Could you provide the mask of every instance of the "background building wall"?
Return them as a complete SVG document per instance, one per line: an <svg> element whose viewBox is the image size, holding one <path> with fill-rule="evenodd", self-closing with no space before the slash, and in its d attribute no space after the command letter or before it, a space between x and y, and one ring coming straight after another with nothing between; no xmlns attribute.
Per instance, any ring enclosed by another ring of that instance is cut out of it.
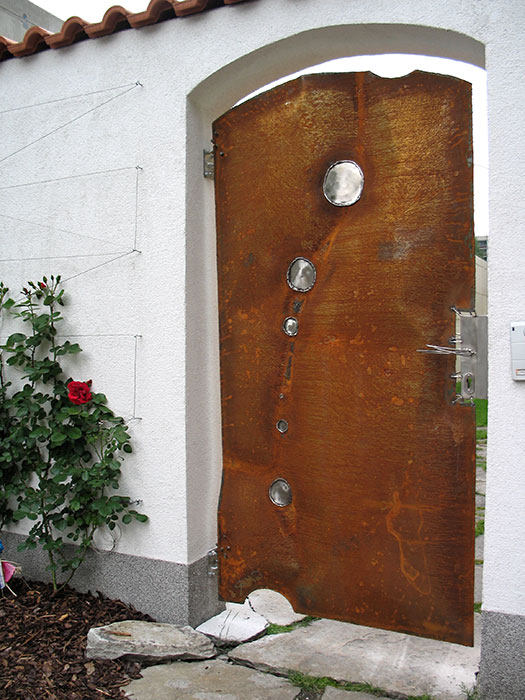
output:
<svg viewBox="0 0 525 700"><path fill-rule="evenodd" d="M321 8L316 0L257 0L24 58L7 61L0 66L4 110L59 99L63 102L25 109L22 131L20 110L0 114L0 211L14 218L0 218L2 245L2 278L16 288L23 280L54 271L63 273L71 303L67 332L84 335L81 376L106 392L113 407L131 417L136 451L126 463L124 487L151 517L149 525L129 527L118 544L118 552L145 560L185 565L202 563L216 536L216 512L221 467L218 345L215 280L213 183L202 180L202 149L209 145L211 121L246 94L285 74L338 56L395 52L419 53L465 60L487 68L489 97L491 241L489 268L490 416L483 607L488 621L484 639L497 643L504 630L507 642L525 617L525 511L523 501L525 387L510 379L508 323L523 317L525 292L522 194L525 164L521 124L525 99L522 89L525 20L521 0L470 0L442 5L431 0L384 2L325 0ZM54 184L28 186L24 183L51 179ZM70 235L72 230L103 242ZM137 349L136 389L134 382L135 342ZM80 274L113 258L113 262Z"/></svg>
<svg viewBox="0 0 525 700"><path fill-rule="evenodd" d="M62 21L58 18L28 0L2 0L0 7L0 35L4 36L15 41L21 41L26 31L33 25L37 25L53 32L59 31L62 25Z"/></svg>
<svg viewBox="0 0 525 700"><path fill-rule="evenodd" d="M475 273L476 293L475 308L478 315L487 315L488 311L488 262L477 256L475 258Z"/></svg>

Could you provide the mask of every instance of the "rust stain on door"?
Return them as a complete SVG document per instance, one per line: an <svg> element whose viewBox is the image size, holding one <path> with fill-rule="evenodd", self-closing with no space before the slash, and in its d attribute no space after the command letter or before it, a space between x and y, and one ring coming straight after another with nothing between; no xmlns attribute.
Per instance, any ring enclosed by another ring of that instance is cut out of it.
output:
<svg viewBox="0 0 525 700"><path fill-rule="evenodd" d="M297 611L467 644L472 644L474 548L474 410L450 403L455 394L453 357L421 355L415 351L429 343L446 346L456 323L449 307L470 308L473 298L471 86L455 78L417 72L398 79L383 79L369 73L312 75L284 84L229 111L214 123L223 432L223 480L219 510L220 595L226 600L242 601L252 589L267 587L284 593ZM322 193L326 169L339 160L354 160L365 174L361 199L349 207L333 206ZM289 264L299 256L313 262L318 276L310 292L295 292L285 281ZM276 506L269 497L269 486L280 477L290 484L292 499L288 506ZM292 339L283 332L283 320L291 315L298 320L298 333ZM275 426L282 419L289 425L284 433Z"/></svg>

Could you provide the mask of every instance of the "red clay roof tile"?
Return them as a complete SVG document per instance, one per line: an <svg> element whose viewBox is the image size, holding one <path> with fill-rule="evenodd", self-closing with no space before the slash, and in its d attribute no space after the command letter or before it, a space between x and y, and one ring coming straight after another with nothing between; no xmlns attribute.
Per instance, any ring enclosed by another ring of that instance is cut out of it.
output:
<svg viewBox="0 0 525 700"><path fill-rule="evenodd" d="M185 0L181 2L174 2L175 16L180 17L201 12L212 7L217 7L218 1L216 0Z"/></svg>
<svg viewBox="0 0 525 700"><path fill-rule="evenodd" d="M46 38L45 40L49 47L55 49L70 45L80 40L89 38L84 29L88 23L79 17L73 16L64 22L61 31Z"/></svg>
<svg viewBox="0 0 525 700"><path fill-rule="evenodd" d="M146 10L138 13L131 13L118 4L107 9L101 22L97 23L89 23L79 17L72 17L65 21L60 32L52 34L37 26L31 27L26 33L22 42L15 42L5 37L0 36L0 61L5 60L13 56L22 57L50 48L57 49L88 38L92 39L115 33L124 29L141 27L174 18L202 12L212 8L235 4L247 0L151 0Z"/></svg>
<svg viewBox="0 0 525 700"><path fill-rule="evenodd" d="M6 59L14 57L9 51L9 47L16 43L16 42L0 35L0 61Z"/></svg>
<svg viewBox="0 0 525 700"><path fill-rule="evenodd" d="M175 17L175 12L172 0L151 0L146 10L142 12L131 15L128 20L131 27L136 28L160 22Z"/></svg>
<svg viewBox="0 0 525 700"><path fill-rule="evenodd" d="M22 42L12 44L7 48L11 54L16 57L21 57L36 53L36 52L48 49L45 39L52 34L39 26L33 26L26 32Z"/></svg>
<svg viewBox="0 0 525 700"><path fill-rule="evenodd" d="M117 5L111 7L106 11L102 20L100 23L90 24L86 25L85 30L89 38L97 38L111 34L123 29L129 28L128 16L132 14L121 6Z"/></svg>

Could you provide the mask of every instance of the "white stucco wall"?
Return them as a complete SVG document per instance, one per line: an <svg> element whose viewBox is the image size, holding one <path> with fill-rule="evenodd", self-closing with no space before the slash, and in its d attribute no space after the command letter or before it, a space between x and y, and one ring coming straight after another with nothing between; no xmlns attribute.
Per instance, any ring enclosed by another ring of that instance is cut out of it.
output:
<svg viewBox="0 0 525 700"><path fill-rule="evenodd" d="M488 464L484 609L525 615L525 519L523 473L525 466L525 387L510 380L508 323L524 317L523 216L520 198L525 159L521 125L524 103L522 84L525 21L521 0L467 0L463 2L336 0L256 0L30 57L0 64L3 110L141 81L142 84L5 161L1 158L44 133L53 129L127 88L0 115L0 187L123 167L129 171L58 182L53 194L51 185L10 190L30 195L6 201L0 188L0 211L23 218L110 241L124 251L134 247L135 165L140 164L136 252L66 283L72 304L71 327L78 334L124 334L126 338L83 338L85 373L104 388L116 409L131 415L134 339L137 333L137 415L143 419L132 423L136 449L126 468L125 487L133 497L142 498L151 522L123 534L119 551L179 562L194 562L215 544L216 507L220 480L220 429L212 183L201 178L201 150L209 144L211 121L246 94L276 78L334 57L391 52L419 53L463 60L488 69L491 187L489 284L490 288L490 434ZM108 252L114 248L62 232L42 236L42 228L25 235L1 217L2 258L34 257ZM2 277L15 287L24 279L55 271L68 277L107 258L72 258L1 263Z"/></svg>

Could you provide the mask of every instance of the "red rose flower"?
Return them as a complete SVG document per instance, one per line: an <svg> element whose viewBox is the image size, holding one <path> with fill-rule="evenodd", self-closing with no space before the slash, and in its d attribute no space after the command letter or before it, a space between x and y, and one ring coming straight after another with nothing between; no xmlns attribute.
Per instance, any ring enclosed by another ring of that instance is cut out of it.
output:
<svg viewBox="0 0 525 700"><path fill-rule="evenodd" d="M39 282L39 286L42 290L47 288L47 285L45 283L41 282Z"/></svg>
<svg viewBox="0 0 525 700"><path fill-rule="evenodd" d="M91 381L87 382L71 381L67 385L69 400L74 404L79 405L87 403L92 400L92 395L90 391Z"/></svg>

